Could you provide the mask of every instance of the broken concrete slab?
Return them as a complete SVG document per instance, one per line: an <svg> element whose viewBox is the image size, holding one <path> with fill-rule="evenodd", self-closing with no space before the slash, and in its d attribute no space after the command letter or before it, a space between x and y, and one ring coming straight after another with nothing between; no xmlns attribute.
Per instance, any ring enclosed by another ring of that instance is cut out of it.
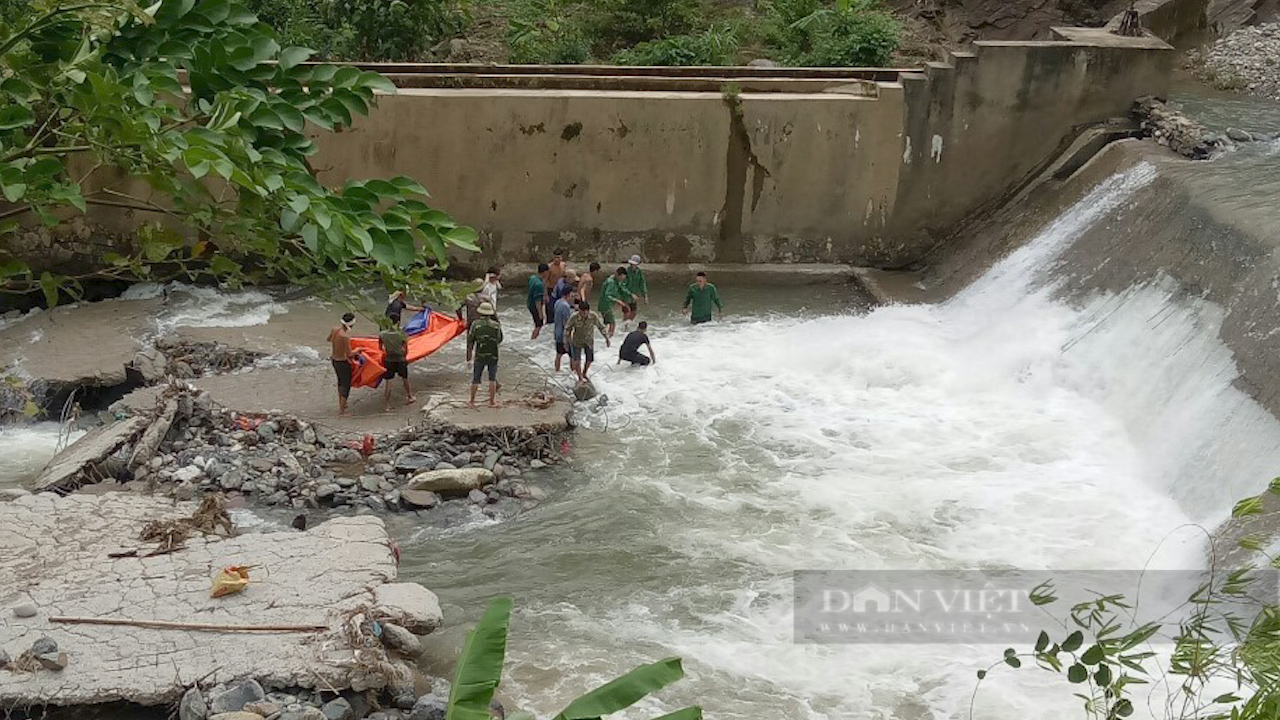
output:
<svg viewBox="0 0 1280 720"><path fill-rule="evenodd" d="M0 672L0 707L50 704L63 706L125 701L149 706L174 702L198 679L207 686L252 677L266 687L374 688L389 680L362 668L343 633L347 619L358 611L396 623L420 634L436 629L442 620L437 598L421 585L394 582L397 569L383 521L371 516L333 519L306 532L275 532L226 538L194 536L181 551L150 557L108 557L123 550L151 548L137 540L141 527L149 521L189 518L196 505L110 492L102 496L37 494L0 505L0 608L28 600L43 609L38 617L0 623L0 650L16 657L44 635L54 639L70 663L63 671ZM328 629L314 632L248 633L59 623L51 619L62 616L224 625L316 625ZM252 565L250 585L241 593L215 599L210 597L211 574L222 566Z"/></svg>
<svg viewBox="0 0 1280 720"><path fill-rule="evenodd" d="M110 387L126 382L126 365L133 360L139 348L139 339L151 328L151 318L159 307L158 300L110 300L56 307L52 310L33 314L0 330L0 367L14 367L36 380L43 381L55 391L63 387Z"/></svg>
<svg viewBox="0 0 1280 720"><path fill-rule="evenodd" d="M58 454L33 482L32 489L37 492L70 492L86 482L92 469L126 445L132 442L150 423L150 417L137 416L118 421L94 429Z"/></svg>

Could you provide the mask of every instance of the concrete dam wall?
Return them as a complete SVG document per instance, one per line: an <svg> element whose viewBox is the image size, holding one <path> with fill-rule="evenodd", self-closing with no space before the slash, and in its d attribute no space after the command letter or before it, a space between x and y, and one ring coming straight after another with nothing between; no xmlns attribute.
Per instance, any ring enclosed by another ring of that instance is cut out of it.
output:
<svg viewBox="0 0 1280 720"><path fill-rule="evenodd" d="M488 260L534 261L561 245L574 257L621 257L637 252L655 262L845 262L896 268L919 261L963 219L1009 195L1087 125L1127 114L1135 97L1166 92L1174 52L1155 38L1122 38L1099 30L1064 28L1053 42L983 42L919 71L743 68L648 68L420 66L383 68L402 88L400 95L384 97L371 115L343 133L322 136L315 164L325 182L394 174L415 175L431 191L438 205L481 231Z"/></svg>

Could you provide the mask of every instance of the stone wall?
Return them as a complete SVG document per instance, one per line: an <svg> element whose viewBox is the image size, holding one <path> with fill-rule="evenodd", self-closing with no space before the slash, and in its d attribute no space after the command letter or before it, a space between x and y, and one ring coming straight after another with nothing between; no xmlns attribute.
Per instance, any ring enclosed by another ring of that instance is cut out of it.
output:
<svg viewBox="0 0 1280 720"><path fill-rule="evenodd" d="M561 245L574 257L624 257L636 251L657 262L848 262L892 268L916 262L968 216L1014 191L1084 126L1127 113L1134 98L1166 91L1173 51L1156 38L1123 38L1098 31L1061 29L1058 42L977 42L972 51L895 78L851 70L844 85L838 76L788 78L774 69L755 80L739 76L715 79L713 69L681 70L678 81L724 88L721 92L627 89L641 80L646 89L661 79L589 74L597 89L584 89L561 72L543 77L544 89L528 89L530 76L490 68L464 73L466 89L447 88L433 80L383 99L372 115L344 133L322 137L315 163L325 181L396 174L414 175L430 189L438 205L482 231L487 260L535 261ZM520 81L503 88L504 77Z"/></svg>

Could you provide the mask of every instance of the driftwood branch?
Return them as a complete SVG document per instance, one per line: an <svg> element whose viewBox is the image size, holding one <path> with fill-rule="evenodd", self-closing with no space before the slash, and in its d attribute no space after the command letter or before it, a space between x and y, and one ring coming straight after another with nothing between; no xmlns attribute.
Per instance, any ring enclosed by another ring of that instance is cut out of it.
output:
<svg viewBox="0 0 1280 720"><path fill-rule="evenodd" d="M328 626L320 625L232 625L175 622L151 620L136 620L130 619L57 616L48 618L53 623L128 626L146 628L220 632L320 632L329 630Z"/></svg>

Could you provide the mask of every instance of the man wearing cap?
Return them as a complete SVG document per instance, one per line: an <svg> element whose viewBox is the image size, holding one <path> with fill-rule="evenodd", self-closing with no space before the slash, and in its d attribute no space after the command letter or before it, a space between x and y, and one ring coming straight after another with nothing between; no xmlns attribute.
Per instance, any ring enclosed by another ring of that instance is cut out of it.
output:
<svg viewBox="0 0 1280 720"><path fill-rule="evenodd" d="M398 318L402 317L405 310L415 313L420 312L424 309L421 307L408 304L405 290L396 290L390 294L385 312L386 318L397 318L397 325L399 322Z"/></svg>
<svg viewBox="0 0 1280 720"><path fill-rule="evenodd" d="M340 325L332 329L327 339L331 344L331 360L337 380L339 401L339 415L344 417L347 413L349 393L351 389L353 373L352 361L356 358L351 348L350 337L350 332L355 322L355 314L348 312L342 316Z"/></svg>
<svg viewBox="0 0 1280 720"><path fill-rule="evenodd" d="M605 338L606 348L611 343L600 314L592 311L587 301L578 301L578 311L566 322L566 335L570 346L572 367L577 374L579 381L585 381L594 357L594 339L597 328Z"/></svg>
<svg viewBox="0 0 1280 720"><path fill-rule="evenodd" d="M629 304L630 312L629 319L634 318L638 310L638 301L647 301L647 282L643 272L640 267L641 258L638 254L630 257L626 269L626 287L633 297Z"/></svg>
<svg viewBox="0 0 1280 720"><path fill-rule="evenodd" d="M611 338L616 328L616 322L615 311L621 312L626 319L630 317L630 303L633 298L626 286L627 270L623 267L618 267L613 276L607 278L603 284L599 300L599 314L608 328L606 337Z"/></svg>
<svg viewBox="0 0 1280 720"><path fill-rule="evenodd" d="M483 301L478 308L476 321L469 326L467 337L467 356L470 361L474 356L469 406L474 408L476 404L476 396L483 373L487 370L489 379L489 407L499 407L496 400L497 388L497 370L499 355L499 346L503 341L503 331L496 317L495 309L489 301Z"/></svg>

